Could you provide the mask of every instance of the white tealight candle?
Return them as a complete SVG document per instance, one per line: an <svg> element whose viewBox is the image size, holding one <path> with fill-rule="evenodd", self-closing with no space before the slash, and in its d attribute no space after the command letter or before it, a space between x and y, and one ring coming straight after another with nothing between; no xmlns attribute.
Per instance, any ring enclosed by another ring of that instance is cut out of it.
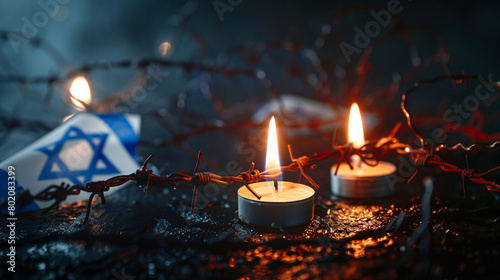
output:
<svg viewBox="0 0 500 280"><path fill-rule="evenodd" d="M331 190L333 194L344 197L353 198L365 198L386 196L392 193L394 190L389 177L396 171L396 167L392 164L387 162L379 161L376 166L370 166L362 162L360 158L356 155L351 158L353 167L352 171L347 163L342 163L339 167L336 175L337 165L333 165L330 170L331 176ZM354 103L351 109L349 121L349 141L356 149L364 145L364 136L360 112L356 103Z"/></svg>
<svg viewBox="0 0 500 280"><path fill-rule="evenodd" d="M259 200L245 185L238 190L238 215L241 221L251 225L273 227L292 227L308 223L313 218L314 212L314 197L315 191L306 185L278 180L273 178L281 177L281 175L276 127L274 117L272 117L269 127L266 160L266 176L271 179L266 182L261 182L250 184L249 187L260 196Z"/></svg>
<svg viewBox="0 0 500 280"><path fill-rule="evenodd" d="M257 226L278 227L289 227L296 226L308 223L313 217L314 213L314 197L315 191L310 187L306 185L297 183L282 181L277 181L281 191L279 192L269 187L269 182L261 182L248 185L261 196L260 200L253 195L245 186L241 187L238 191L238 215L240 220L248 224Z"/></svg>
<svg viewBox="0 0 500 280"><path fill-rule="evenodd" d="M390 195L394 190L388 177L396 171L396 167L390 163L381 161L375 166L369 166L363 163L359 166L354 163L352 171L346 163L341 164L336 175L335 176L336 165L331 167L331 190L333 194L343 197L354 198L359 198L380 197Z"/></svg>

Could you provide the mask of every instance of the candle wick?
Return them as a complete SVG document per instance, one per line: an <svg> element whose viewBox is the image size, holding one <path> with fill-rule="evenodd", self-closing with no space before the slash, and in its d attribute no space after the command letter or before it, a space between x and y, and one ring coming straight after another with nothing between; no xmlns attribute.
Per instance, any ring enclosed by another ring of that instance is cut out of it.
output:
<svg viewBox="0 0 500 280"><path fill-rule="evenodd" d="M357 162L358 168L361 169L362 165L362 161L360 156Z"/></svg>
<svg viewBox="0 0 500 280"><path fill-rule="evenodd" d="M359 169L363 168L362 167L362 161L361 157L357 155L353 155L352 157L351 155L351 161L353 165Z"/></svg>
<svg viewBox="0 0 500 280"><path fill-rule="evenodd" d="M273 180L274 182L274 186L276 193L278 190L278 184L277 180Z"/></svg>

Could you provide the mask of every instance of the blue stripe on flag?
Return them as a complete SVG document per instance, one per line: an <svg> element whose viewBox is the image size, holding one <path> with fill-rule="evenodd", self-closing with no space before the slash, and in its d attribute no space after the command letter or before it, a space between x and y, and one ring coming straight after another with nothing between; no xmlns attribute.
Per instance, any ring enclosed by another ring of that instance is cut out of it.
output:
<svg viewBox="0 0 500 280"><path fill-rule="evenodd" d="M137 159L137 156L135 148L138 141L138 136L130 124L125 117L125 116L117 114L97 114L97 116L103 120L115 133L131 156L135 159Z"/></svg>

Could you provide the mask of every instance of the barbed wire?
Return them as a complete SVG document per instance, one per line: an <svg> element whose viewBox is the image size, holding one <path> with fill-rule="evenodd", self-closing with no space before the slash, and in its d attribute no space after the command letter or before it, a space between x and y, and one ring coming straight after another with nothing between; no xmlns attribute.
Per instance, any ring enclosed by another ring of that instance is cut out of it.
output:
<svg viewBox="0 0 500 280"><path fill-rule="evenodd" d="M343 145L337 145L335 140L331 151L316 153L310 156L294 157L291 145L288 146L291 164L277 168L259 171L252 162L250 169L235 176L222 176L208 172L198 172L203 156L203 151L199 152L196 164L192 175L179 172L174 172L166 176L155 175L147 166L155 155L150 155L144 162L142 168L131 174L116 176L104 181L90 181L85 186L77 185L71 186L63 183L59 186L52 185L33 197L27 190L19 200L22 205L35 200L46 201L55 200L54 204L48 208L44 212L56 207L70 195L78 195L82 191L90 193L84 223L87 223L91 209L93 197L98 194L103 204L107 202L104 193L114 187L122 185L129 181L135 181L136 185L144 188L146 194L150 186L166 184L178 189L177 182L191 182L193 186L193 194L191 211L194 211L197 197L197 187L211 182L224 185L231 185L239 182L243 183L258 200L262 197L252 189L250 184L265 180L277 180L286 172L300 172L299 183L304 176L311 185L318 189L318 185L306 172L317 167L314 162L329 159L337 159L335 175L343 162L353 168L350 160L353 155L357 155L365 165L376 166L381 158L391 153L395 153L403 155L410 155L415 165L427 167L438 166L444 172L461 174L465 189L465 180L484 185L491 191L500 191L500 184L483 177L500 169L500 165L489 170L480 173L472 169L464 169L442 160L435 152L443 150L453 150L492 149L500 146L500 140L488 146L473 145L468 148L460 144L448 148L441 145L434 149L422 148L412 148L409 144L401 143L395 136L401 125L399 122L389 135L376 141L367 141L361 148L356 148L350 143ZM416 172L409 178L408 183L414 178Z"/></svg>

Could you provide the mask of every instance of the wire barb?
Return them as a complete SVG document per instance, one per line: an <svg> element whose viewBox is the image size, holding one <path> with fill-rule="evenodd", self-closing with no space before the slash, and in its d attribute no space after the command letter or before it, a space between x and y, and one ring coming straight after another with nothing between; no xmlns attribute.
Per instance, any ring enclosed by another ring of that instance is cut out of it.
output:
<svg viewBox="0 0 500 280"><path fill-rule="evenodd" d="M288 148L290 157L292 161L293 162L297 165L301 173L300 172L299 182L303 181L302 180L302 176L306 178L316 189L320 188L318 184L305 172L309 170L316 168L316 165L311 165L309 157L305 156L304 156L297 158L294 157L291 145L289 143Z"/></svg>
<svg viewBox="0 0 500 280"><path fill-rule="evenodd" d="M86 183L86 188L90 189L91 194L88 201L86 215L83 223L86 224L88 220L91 208L93 197L97 194L101 199L102 204L106 204L106 199L104 195L104 192L109 190L111 188L110 187L107 181L94 181Z"/></svg>
<svg viewBox="0 0 500 280"><path fill-rule="evenodd" d="M198 174L198 171L201 164L201 161L203 156L203 152L201 149L198 154L197 160L193 173L196 179L194 180L192 200L191 211L191 213L194 213L196 202L198 191L197 186L199 185L203 185L209 182L210 182L211 177L210 175L202 174Z"/></svg>
<svg viewBox="0 0 500 280"><path fill-rule="evenodd" d="M147 194L150 183L151 176L152 174L152 170L148 170L147 167L148 163L154 158L154 154L151 154L145 161L141 169L136 170L135 177L135 181L137 186L140 187L145 187L144 192Z"/></svg>
<svg viewBox="0 0 500 280"><path fill-rule="evenodd" d="M249 170L242 173L240 175L243 179L246 187L259 201L262 197L249 186L249 183L260 182L258 181L262 180L262 176L259 170L255 170L255 164L256 163L252 162L250 167Z"/></svg>

